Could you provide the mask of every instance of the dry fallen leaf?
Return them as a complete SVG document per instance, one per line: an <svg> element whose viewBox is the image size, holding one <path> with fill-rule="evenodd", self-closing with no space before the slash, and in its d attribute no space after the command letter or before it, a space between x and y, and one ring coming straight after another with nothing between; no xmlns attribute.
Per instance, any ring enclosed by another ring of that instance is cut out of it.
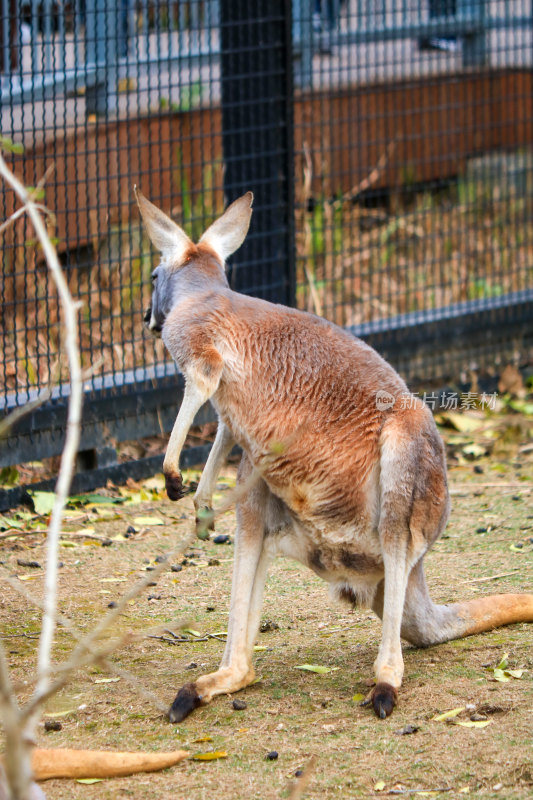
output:
<svg viewBox="0 0 533 800"><path fill-rule="evenodd" d="M481 427L486 424L485 421L479 418L465 413L453 412L449 411L438 414L435 418L438 423L442 425L448 425L454 428L461 433L470 433L477 430Z"/></svg>
<svg viewBox="0 0 533 800"><path fill-rule="evenodd" d="M383 780L379 780L374 786L374 791L379 792L383 791L385 788L385 783Z"/></svg>
<svg viewBox="0 0 533 800"><path fill-rule="evenodd" d="M158 517L152 516L140 516L134 518L133 521L134 524L140 526L148 526L165 525L164 520Z"/></svg>

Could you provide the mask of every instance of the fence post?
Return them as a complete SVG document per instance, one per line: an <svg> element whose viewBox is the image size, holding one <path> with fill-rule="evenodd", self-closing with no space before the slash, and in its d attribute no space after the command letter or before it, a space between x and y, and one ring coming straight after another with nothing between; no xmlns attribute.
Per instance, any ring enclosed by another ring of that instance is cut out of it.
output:
<svg viewBox="0 0 533 800"><path fill-rule="evenodd" d="M106 115L110 107L110 95L116 94L116 67L118 51L118 33L117 26L118 10L117 6L122 0L86 0L86 66L96 66L96 79L86 87L86 113Z"/></svg>
<svg viewBox="0 0 533 800"><path fill-rule="evenodd" d="M236 290L258 295L272 301L293 304L294 296L293 154L292 19L290 0L221 0L220 7L222 121L223 130L224 188L227 201L232 200L250 189L254 194L254 213L247 242L231 259L230 283Z"/></svg>
<svg viewBox="0 0 533 800"><path fill-rule="evenodd" d="M486 44L487 32L485 27L487 14L487 0L458 0L459 19L465 18L469 21L475 23L477 29L475 33L464 36L462 48L464 67L476 67L485 65L487 56L486 49Z"/></svg>

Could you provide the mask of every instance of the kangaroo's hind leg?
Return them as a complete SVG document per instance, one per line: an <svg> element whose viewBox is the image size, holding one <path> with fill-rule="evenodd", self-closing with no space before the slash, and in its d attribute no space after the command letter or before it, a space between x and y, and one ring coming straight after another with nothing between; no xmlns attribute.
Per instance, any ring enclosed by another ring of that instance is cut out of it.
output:
<svg viewBox="0 0 533 800"><path fill-rule="evenodd" d="M443 448L437 433L425 416L426 408L413 412L414 419L393 418L382 433L380 492L381 496L380 518L378 527L384 565L384 579L382 612L383 626L381 643L375 664L376 684L372 696L373 709L381 719L392 713L403 676L403 661L400 638L408 580L412 569L442 530L448 515L448 495L445 476Z"/></svg>

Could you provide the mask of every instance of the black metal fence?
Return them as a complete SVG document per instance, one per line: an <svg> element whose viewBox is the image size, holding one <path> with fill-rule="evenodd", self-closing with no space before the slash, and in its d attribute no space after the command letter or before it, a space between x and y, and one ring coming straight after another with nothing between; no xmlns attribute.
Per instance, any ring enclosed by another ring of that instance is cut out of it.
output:
<svg viewBox="0 0 533 800"><path fill-rule="evenodd" d="M343 0L113 0L1 0L1 126L14 170L32 187L47 173L42 202L54 213L49 221L72 291L84 302L79 322L83 364L88 369L80 464L91 469L77 480L80 488L116 474L116 442L170 430L180 401L181 382L163 349L144 335L141 316L149 297L149 277L155 257L142 230L132 195L133 184L198 236L228 200L251 188L255 196L253 224L245 245L231 261L231 281L234 288L322 314L373 342L412 381L460 382L468 372L496 371L506 361L525 362L531 355L533 306L533 21L531 3L524 0ZM8 413L52 386L52 400L19 422L0 444L0 468L57 455L63 440L68 380L61 351L57 298L24 216L2 230L0 411ZM0 215L6 220L17 207L12 194L0 188ZM12 490L1 493L0 504L21 496ZM147 466L128 465L129 475Z"/></svg>

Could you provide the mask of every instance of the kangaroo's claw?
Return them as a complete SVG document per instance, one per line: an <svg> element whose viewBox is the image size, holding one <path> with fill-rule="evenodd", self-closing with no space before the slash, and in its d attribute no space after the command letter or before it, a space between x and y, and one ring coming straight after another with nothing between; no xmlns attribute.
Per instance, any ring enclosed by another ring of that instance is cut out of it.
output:
<svg viewBox="0 0 533 800"><path fill-rule="evenodd" d="M381 682L376 684L371 694L371 699L374 710L376 714L380 719L384 719L392 714L393 709L397 702L398 692L390 683Z"/></svg>
<svg viewBox="0 0 533 800"><path fill-rule="evenodd" d="M168 714L170 722L175 723L179 723L184 719L201 704L201 698L194 683L187 683L179 691L172 705L169 710Z"/></svg>

